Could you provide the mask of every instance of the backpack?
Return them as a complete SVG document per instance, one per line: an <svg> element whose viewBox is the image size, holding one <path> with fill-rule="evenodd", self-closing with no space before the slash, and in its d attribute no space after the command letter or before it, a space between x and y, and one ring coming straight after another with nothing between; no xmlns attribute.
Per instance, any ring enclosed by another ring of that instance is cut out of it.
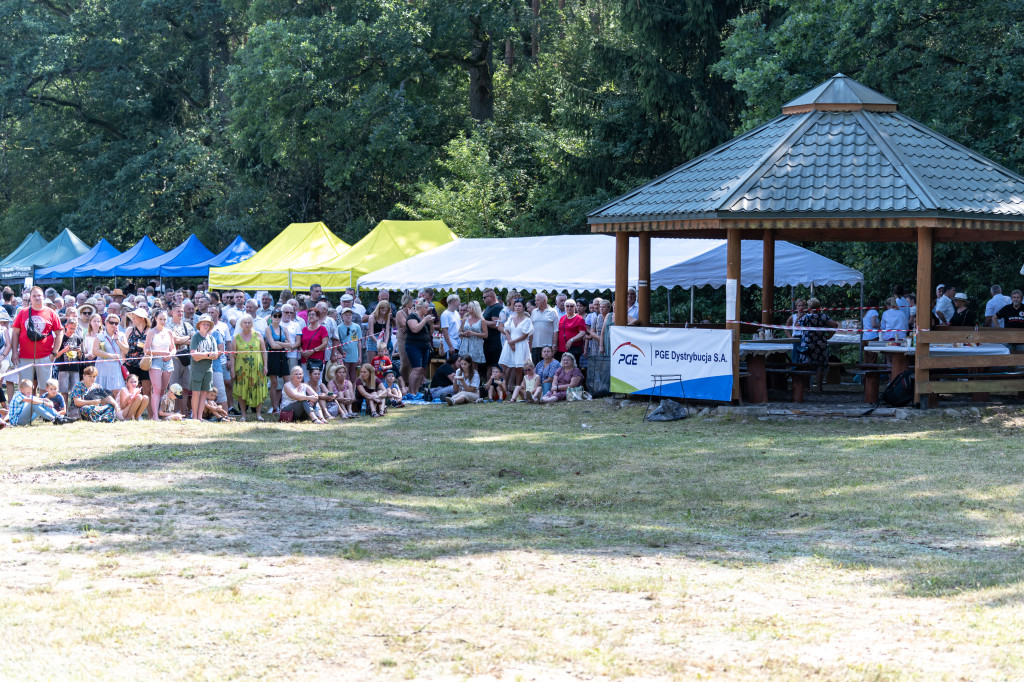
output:
<svg viewBox="0 0 1024 682"><path fill-rule="evenodd" d="M912 403L914 398L915 388L914 369L909 369L892 378L880 398L881 401L893 407L903 407Z"/></svg>

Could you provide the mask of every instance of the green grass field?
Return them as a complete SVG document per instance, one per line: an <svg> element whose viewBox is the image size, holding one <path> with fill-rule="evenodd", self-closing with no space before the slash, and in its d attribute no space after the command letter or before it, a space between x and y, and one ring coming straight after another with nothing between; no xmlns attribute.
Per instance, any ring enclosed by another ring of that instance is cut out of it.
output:
<svg viewBox="0 0 1024 682"><path fill-rule="evenodd" d="M0 678L7 679L705 679L1018 679L1024 676L1024 415L996 415L969 422L928 418L907 422L690 420L667 424L640 423L641 408L617 409L599 401L540 408L526 406L410 407L383 418L322 427L267 424L168 424L39 426L0 431Z"/></svg>

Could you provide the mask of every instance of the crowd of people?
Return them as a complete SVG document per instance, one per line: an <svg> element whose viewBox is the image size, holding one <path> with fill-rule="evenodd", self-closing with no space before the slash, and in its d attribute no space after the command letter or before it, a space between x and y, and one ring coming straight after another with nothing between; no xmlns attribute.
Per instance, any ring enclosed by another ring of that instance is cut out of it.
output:
<svg viewBox="0 0 1024 682"><path fill-rule="evenodd" d="M351 288L334 305L318 284L297 295L290 292L207 291L203 288L162 291L152 283L131 293L106 287L75 293L33 286L19 296L5 287L0 316L0 375L7 391L0 391L0 425L27 425L37 419L58 424L79 420L102 422L145 419L226 421L275 414L280 421L308 420L320 424L361 415L376 418L411 401L459 404L493 401L548 403L585 397L584 380L588 359L607 354L613 317L611 300L575 300L562 293L523 296L513 288L502 300L494 289L483 290L482 301L462 301L456 293L437 303L432 288L402 294L397 304L384 289L367 308ZM629 290L629 323L637 321L636 292Z"/></svg>
<svg viewBox="0 0 1024 682"><path fill-rule="evenodd" d="M990 296L985 305L983 317L979 317L971 308L969 296L955 286L940 284L936 287L935 304L931 309L930 330L945 327L982 327L1024 329L1024 295L1021 290L1014 290L1010 296L1003 295L1001 285L990 286ZM792 313L785 323L787 337L801 339L795 350L794 360L816 368L818 390L822 390L824 373L829 363L828 339L839 324L823 311L819 300L813 297L807 300L797 299ZM866 345L879 342L901 343L918 328L918 313L916 295L896 285L882 307L877 297L870 297L861 319L862 331L862 343ZM1024 351L1024 344L1008 344L1011 351Z"/></svg>

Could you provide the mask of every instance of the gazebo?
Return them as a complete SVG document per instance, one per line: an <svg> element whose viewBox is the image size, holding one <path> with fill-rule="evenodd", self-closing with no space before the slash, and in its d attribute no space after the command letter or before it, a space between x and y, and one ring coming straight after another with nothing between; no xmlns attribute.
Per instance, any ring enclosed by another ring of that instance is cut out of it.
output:
<svg viewBox="0 0 1024 682"><path fill-rule="evenodd" d="M917 291L920 311L916 371L918 394L935 394L940 387L929 379L930 369L999 366L995 357L954 358L929 357L928 344L978 341L1024 343L1024 332L1005 330L928 331L934 242L1024 240L1024 178L898 112L897 102L839 73L783 106L781 115L588 214L592 232L614 233L617 239L615 324L625 325L629 236L638 236L640 268L638 295L640 325L650 325L650 237L726 238L728 242L726 323L733 336L733 399L739 398L739 276L741 239L763 239L764 257L762 323L772 323L774 304L774 246L777 239L816 241L916 241L918 246ZM942 392L1024 390L1024 381L971 381L971 389L942 384Z"/></svg>

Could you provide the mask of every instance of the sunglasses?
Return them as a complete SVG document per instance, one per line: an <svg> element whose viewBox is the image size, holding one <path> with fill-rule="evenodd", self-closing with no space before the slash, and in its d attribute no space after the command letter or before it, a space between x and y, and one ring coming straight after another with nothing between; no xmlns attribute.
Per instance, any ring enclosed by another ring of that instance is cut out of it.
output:
<svg viewBox="0 0 1024 682"><path fill-rule="evenodd" d="M108 325L116 325L120 323L120 321L115 319L116 320L107 320L106 323Z"/></svg>

